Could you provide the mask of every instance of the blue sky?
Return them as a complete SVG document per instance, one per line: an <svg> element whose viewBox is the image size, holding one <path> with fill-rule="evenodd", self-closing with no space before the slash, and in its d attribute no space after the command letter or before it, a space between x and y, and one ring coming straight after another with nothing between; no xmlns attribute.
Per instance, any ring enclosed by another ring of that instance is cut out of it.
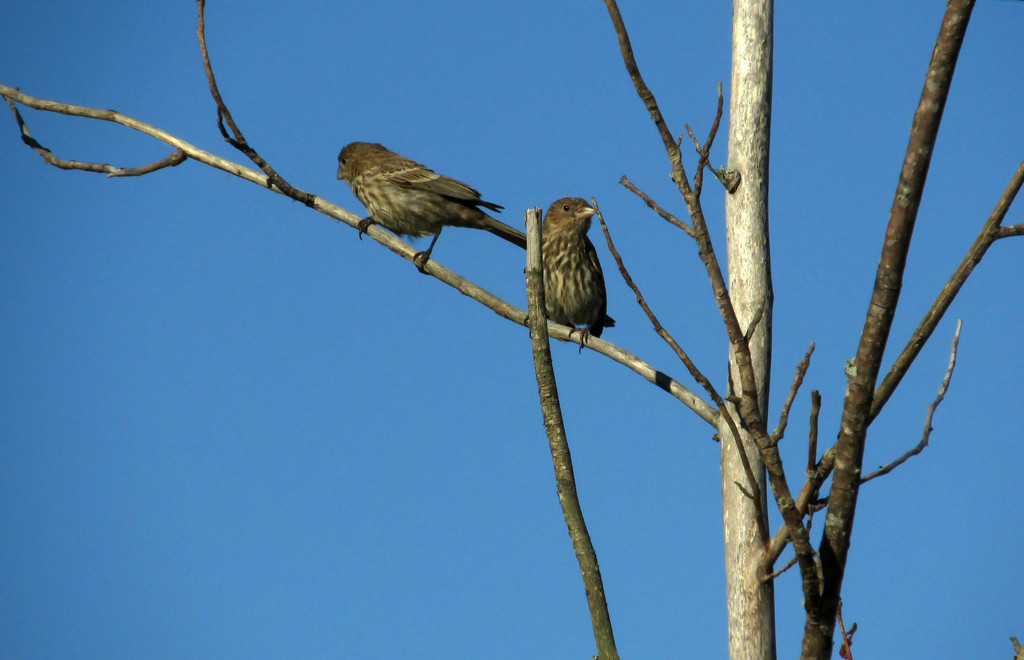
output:
<svg viewBox="0 0 1024 660"><path fill-rule="evenodd" d="M0 595L0 655L6 658L582 658L594 652L579 570L559 510L526 334L343 226L250 184L192 162L134 180L58 171L21 144L11 117L0 121L0 371ZM292 183L358 213L364 210L335 175L337 150L350 140L375 140L480 189L517 226L524 210L570 194L597 198L634 277L665 324L718 386L725 382L726 339L692 240L662 222L616 182L624 174L676 213L683 213L658 136L625 73L603 2L461 2L419 3L210 3L207 38L222 93L251 143ZM925 414L945 370L956 317L965 321L956 373L926 451L861 494L844 593L846 621L859 623L855 657L986 658L1009 655L1009 635L1024 636L1021 504L1024 239L1008 239L993 246L869 435L865 467L885 464L918 442ZM942 3L778 3L770 207L775 295L773 420L808 343L818 346L784 443L791 483L802 473L810 388L822 390L821 445L836 435L847 358L855 352L910 123L944 7ZM599 354L556 343L554 357L581 500L600 560L619 650L629 658L726 657L718 449L708 426L664 393ZM8 3L0 27L0 82L46 99L119 110L240 163L244 158L220 140L196 42L192 3ZM935 153L890 348L898 351L964 253L1024 155L1024 4L982 1L973 14ZM688 123L702 136L713 118L716 83L729 81L730 4L655 2L622 4L639 65L676 134ZM22 110L36 138L62 158L135 166L163 157L170 149L122 127ZM525 305L522 252L484 232L448 230L433 257L515 304ZM594 231L609 283L610 339L690 384L668 348L655 336ZM779 657L796 656L803 624L798 575L777 581ZM723 256L722 194L709 184L703 202ZM724 125L712 161L724 163ZM1005 224L1024 222L1019 202Z"/></svg>

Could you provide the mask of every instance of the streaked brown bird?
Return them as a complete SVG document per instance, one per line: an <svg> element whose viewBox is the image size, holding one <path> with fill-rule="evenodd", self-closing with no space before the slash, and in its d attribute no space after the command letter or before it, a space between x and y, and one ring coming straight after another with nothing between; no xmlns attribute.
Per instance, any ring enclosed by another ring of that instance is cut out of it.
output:
<svg viewBox="0 0 1024 660"><path fill-rule="evenodd" d="M360 235L370 224L377 223L397 234L415 237L433 236L430 246L414 256L414 262L422 270L444 226L466 227L486 230L526 249L526 234L491 217L478 207L500 212L502 206L482 200L477 190L460 181L436 173L420 163L393 152L378 143L352 142L340 151L337 178L348 182L354 193L370 214L359 223Z"/></svg>
<svg viewBox="0 0 1024 660"><path fill-rule="evenodd" d="M558 323L573 326L581 325L580 349L590 334L600 338L604 328L615 326L614 320L607 315L607 299L603 272L594 246L587 236L595 210L582 198L563 198L553 203L546 213L542 227L542 247L546 310L548 318Z"/></svg>

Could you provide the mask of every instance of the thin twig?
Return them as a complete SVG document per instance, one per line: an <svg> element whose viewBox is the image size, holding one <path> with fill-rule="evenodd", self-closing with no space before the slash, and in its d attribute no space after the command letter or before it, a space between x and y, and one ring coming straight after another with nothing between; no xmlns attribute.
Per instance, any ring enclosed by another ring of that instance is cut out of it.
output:
<svg viewBox="0 0 1024 660"><path fill-rule="evenodd" d="M186 154L180 149L177 149L161 160L136 168L125 168L115 172L111 172L108 176L113 177L125 177L140 176L154 172L167 167L174 167L184 162L187 158Z"/></svg>
<svg viewBox="0 0 1024 660"><path fill-rule="evenodd" d="M634 293L638 303L652 324L656 333L669 345L683 363L696 382L701 385L720 409L724 407L724 403L721 397L709 380L692 361L686 352L660 322L631 276L622 259L613 241L608 228L596 200L592 198L591 202L596 212L610 251L621 275L627 285Z"/></svg>
<svg viewBox="0 0 1024 660"><path fill-rule="evenodd" d="M943 400L948 390L956 362L960 334L963 323L962 319L958 319L952 344L948 366L934 402L928 407L921 441L913 448L894 461L860 479L862 484L889 473L912 457L918 455L927 447L932 429L932 422L933 416L939 405Z"/></svg>
<svg viewBox="0 0 1024 660"><path fill-rule="evenodd" d="M744 339L749 344L756 330L758 325L762 319L765 311L765 305L763 300L756 309L748 324L747 329L744 333Z"/></svg>
<svg viewBox="0 0 1024 660"><path fill-rule="evenodd" d="M810 359L815 349L815 345L812 341L804 357L797 365L795 376L786 400L782 408L778 425L772 435L772 440L777 443L783 438L788 421L789 413L801 385L805 377L810 363Z"/></svg>
<svg viewBox="0 0 1024 660"><path fill-rule="evenodd" d="M753 494L749 491L738 481L734 481L733 483L744 496L753 501L761 498L755 498Z"/></svg>
<svg viewBox="0 0 1024 660"><path fill-rule="evenodd" d="M23 143L37 152L47 164L61 169L86 171L107 174L108 177L118 177L139 176L165 168L175 166L186 160L186 154L180 149L176 149L164 158L144 166L135 168L120 168L104 163L83 162L71 160L63 160L54 155L51 150L40 144L31 134L23 118L11 97L4 96L6 101L10 108L18 125Z"/></svg>
<svg viewBox="0 0 1024 660"><path fill-rule="evenodd" d="M818 423L821 404L821 396L819 390L812 390L811 395L811 408L809 424L808 445L808 458L806 471L808 478L812 478L817 462L817 450L819 427Z"/></svg>
<svg viewBox="0 0 1024 660"><path fill-rule="evenodd" d="M773 580L780 576L791 568L797 564L798 558L795 556L792 556L783 567L762 577L762 581L766 581Z"/></svg>
<svg viewBox="0 0 1024 660"><path fill-rule="evenodd" d="M541 209L535 208L527 211L526 217L527 237L527 254L526 281L532 350L543 417L554 467L558 497L580 567L591 617L599 659L604 660L618 660L604 588L596 553L586 526L577 491L570 451L565 430L552 363L547 324L545 318L544 287L541 230L540 225Z"/></svg>
<svg viewBox="0 0 1024 660"><path fill-rule="evenodd" d="M688 123L684 123L684 127L687 133L694 145L696 151L700 156L702 152L701 150L702 146L696 137L692 129ZM695 190L697 189L696 180L695 176L695 182L694 186Z"/></svg>
<svg viewBox="0 0 1024 660"><path fill-rule="evenodd" d="M197 33L203 62L211 93L217 107L217 122L220 132L227 142L244 154L267 175L268 183L276 187L285 195L310 207L314 205L315 196L296 188L283 179L255 149L250 146L234 120L219 91L212 68L205 38L205 0L197 0L198 12L198 22ZM231 129L231 136L224 127L224 120Z"/></svg>
<svg viewBox="0 0 1024 660"><path fill-rule="evenodd" d="M717 84L718 102L715 116L707 139L703 145L699 144L689 124L684 125L694 144L699 157L696 173L694 177L694 192L699 197L702 191L704 167L710 169L717 178L725 184L715 168L710 165L710 151L717 133L723 113L724 104L721 81ZM734 192L739 182L737 178L728 191Z"/></svg>
<svg viewBox="0 0 1024 660"><path fill-rule="evenodd" d="M852 638L858 625L855 623L848 632L842 617L842 602L840 601L837 610L836 616L840 627L843 643L840 652L840 656L846 660L853 660L852 651Z"/></svg>
<svg viewBox="0 0 1024 660"><path fill-rule="evenodd" d="M665 121L654 95L646 84L638 68L632 49L629 36L615 0L604 0L617 35L624 64L638 94L645 105L658 131L670 160L672 171L672 179L680 186L689 189L689 185L681 159L679 144L674 138Z"/></svg>
<svg viewBox="0 0 1024 660"><path fill-rule="evenodd" d="M667 221L681 229L692 237L696 237L693 228L687 223L679 219L674 215L662 208L659 204L638 188L623 174L619 182L629 190L638 196L654 211Z"/></svg>

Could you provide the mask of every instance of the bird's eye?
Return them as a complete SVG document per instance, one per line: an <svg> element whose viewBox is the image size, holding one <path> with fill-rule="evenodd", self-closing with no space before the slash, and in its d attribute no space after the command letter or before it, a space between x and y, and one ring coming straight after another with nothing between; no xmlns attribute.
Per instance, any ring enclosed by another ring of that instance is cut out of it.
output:
<svg viewBox="0 0 1024 660"><path fill-rule="evenodd" d="M568 212L570 209L569 205L564 205L562 210Z"/></svg>
<svg viewBox="0 0 1024 660"><path fill-rule="evenodd" d="M345 158L341 158L340 161L343 166L346 162L346 160Z"/></svg>

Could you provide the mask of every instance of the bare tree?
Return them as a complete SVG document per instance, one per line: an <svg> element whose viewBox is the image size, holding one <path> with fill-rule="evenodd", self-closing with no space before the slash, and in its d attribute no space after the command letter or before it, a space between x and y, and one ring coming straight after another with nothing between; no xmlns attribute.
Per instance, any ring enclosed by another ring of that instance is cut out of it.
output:
<svg viewBox="0 0 1024 660"><path fill-rule="evenodd" d="M668 344L703 392L697 393L640 358L603 339L591 338L584 346L623 365L670 394L709 425L721 442L722 486L731 658L775 658L774 580L791 566L798 566L806 617L801 658L831 658L837 621L844 657L852 657L851 642L855 627L842 622L841 596L859 489L864 483L891 471L927 446L933 415L949 387L956 360L959 324L938 394L928 411L921 441L898 460L864 477L863 456L869 427L894 392L971 273L995 240L1024 235L1024 225L1003 226L1004 217L1024 181L1024 162L1014 175L978 237L881 382L881 365L899 299L907 255L942 114L974 2L950 1L931 59L891 212L868 311L856 356L847 367L848 384L836 443L818 454L820 395L812 391L805 481L796 492L777 449L811 360L813 343L798 366L774 430L769 429L768 394L770 389L773 299L767 210L772 78L773 10L772 0L735 0L728 164L716 170L710 156L724 110L721 86L710 130L702 143L687 124L685 136L672 132L635 59L624 20L614 0L605 0L626 69L663 143L672 179L689 213L689 222L677 217L626 177L621 182L660 216L695 240L730 345L727 386L719 390L660 321L634 280L601 215L600 222L618 269L657 333ZM222 137L252 163L256 169L220 158L156 127L117 112L42 100L0 84L25 143L54 167L123 176L139 176L192 160L250 181L358 230L361 218L289 183L249 144L219 91L206 42L203 0L198 0L200 50ZM548 344L549 338L572 341L572 329L545 321L538 210L527 211L529 238L527 271L528 311L517 308L431 259L424 272L514 323L530 327L539 392L560 501L584 582L599 658L618 658L596 551L587 531L576 487ZM166 143L172 149L166 157L146 165L126 168L61 159L33 137L17 105L34 109L116 123ZM727 219L728 281L708 231L702 204L706 171L723 185ZM412 260L416 250L381 228L372 225L365 233L401 257ZM826 509L824 529L817 549L811 537L814 512ZM682 144L693 142L697 166L687 174ZM771 533L768 514L770 500L784 519L782 527ZM794 559L780 570L775 565L789 543L793 545ZM828 493L820 492L829 476L833 480Z"/></svg>

